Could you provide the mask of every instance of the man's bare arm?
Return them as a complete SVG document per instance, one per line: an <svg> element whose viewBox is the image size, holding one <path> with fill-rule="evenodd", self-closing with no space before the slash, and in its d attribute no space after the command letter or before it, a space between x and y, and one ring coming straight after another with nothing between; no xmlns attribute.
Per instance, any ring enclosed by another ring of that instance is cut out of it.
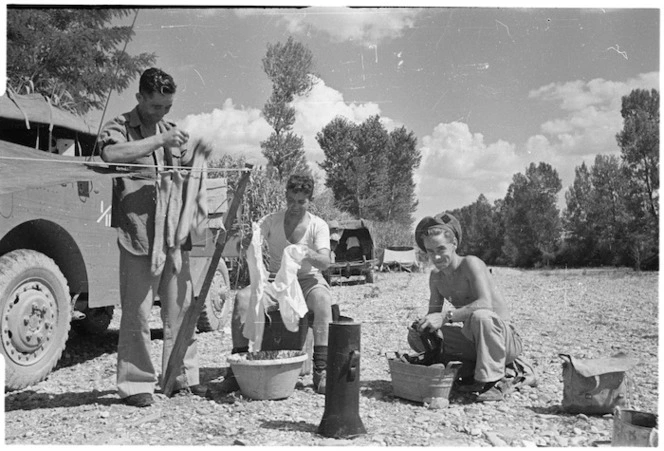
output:
<svg viewBox="0 0 664 451"><path fill-rule="evenodd" d="M327 270L331 263L330 254L330 250L326 248L315 251L313 249L307 248L305 259L309 261L313 266L322 271Z"/></svg>
<svg viewBox="0 0 664 451"><path fill-rule="evenodd" d="M188 133L177 128L173 128L165 133L157 134L141 140L118 143L105 146L101 152L101 156L104 161L111 163L130 163L138 159L149 155L161 147L179 147L188 141Z"/></svg>

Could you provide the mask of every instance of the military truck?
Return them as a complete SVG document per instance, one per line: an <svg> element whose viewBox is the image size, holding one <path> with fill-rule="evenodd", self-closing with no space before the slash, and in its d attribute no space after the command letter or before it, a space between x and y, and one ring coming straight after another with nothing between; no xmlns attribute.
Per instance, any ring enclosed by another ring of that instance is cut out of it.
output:
<svg viewBox="0 0 664 451"><path fill-rule="evenodd" d="M112 178L124 175L108 169L98 157L93 157L97 131L80 118L56 107L39 95L25 96L6 94L0 98L0 347L6 363L5 390L21 389L43 380L59 361L71 328L82 334L101 334L108 328L119 299L119 254L116 230L110 227ZM227 204L225 179L208 179L210 216L208 225L203 234L192 236L191 268L196 295L200 291ZM222 310L229 284L226 264L220 264L198 324L199 331L214 330L221 326Z"/></svg>

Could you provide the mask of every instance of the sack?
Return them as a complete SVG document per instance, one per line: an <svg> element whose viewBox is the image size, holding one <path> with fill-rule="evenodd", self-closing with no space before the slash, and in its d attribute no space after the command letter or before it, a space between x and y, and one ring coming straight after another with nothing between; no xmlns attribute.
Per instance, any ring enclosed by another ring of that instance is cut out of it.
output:
<svg viewBox="0 0 664 451"><path fill-rule="evenodd" d="M563 376L563 394L562 407L567 413L602 414L612 413L614 408L624 406L626 402L627 386L626 372L638 363L635 359L629 358L623 352L612 357L597 359L576 359L567 354L558 354L563 360L562 366Z"/></svg>

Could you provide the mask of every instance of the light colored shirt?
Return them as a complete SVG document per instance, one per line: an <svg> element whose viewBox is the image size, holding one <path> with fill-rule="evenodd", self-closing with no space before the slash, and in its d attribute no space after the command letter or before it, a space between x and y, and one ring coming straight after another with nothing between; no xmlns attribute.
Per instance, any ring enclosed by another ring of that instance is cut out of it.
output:
<svg viewBox="0 0 664 451"><path fill-rule="evenodd" d="M319 217L308 212L310 219L308 227L300 241L296 243L289 242L285 234L285 210L269 214L261 220L261 230L268 247L269 265L268 270L271 274L278 272L284 250L289 244L297 244L304 245L317 252L324 249L330 249L330 237L329 228L326 222ZM312 276L320 273L319 269L315 268L309 261L304 261L298 273L298 278L302 278Z"/></svg>

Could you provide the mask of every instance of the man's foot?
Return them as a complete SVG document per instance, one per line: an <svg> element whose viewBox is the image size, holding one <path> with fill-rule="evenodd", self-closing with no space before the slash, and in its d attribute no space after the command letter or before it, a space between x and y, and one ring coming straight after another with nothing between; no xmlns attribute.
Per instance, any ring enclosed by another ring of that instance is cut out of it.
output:
<svg viewBox="0 0 664 451"><path fill-rule="evenodd" d="M321 394L325 394L326 390L326 370L314 370L313 375L313 383L314 389L317 393Z"/></svg>
<svg viewBox="0 0 664 451"><path fill-rule="evenodd" d="M208 390L208 386L201 384L195 385L181 388L174 391L173 394L174 395L182 393L187 393L189 392L196 396L205 397Z"/></svg>
<svg viewBox="0 0 664 451"><path fill-rule="evenodd" d="M504 400L503 385L499 383L501 381L497 381L492 383L486 384L483 390L476 396L475 401L478 402L493 402L500 401Z"/></svg>
<svg viewBox="0 0 664 451"><path fill-rule="evenodd" d="M469 380L462 384L462 383L457 382L457 391L464 393L480 393L487 390L494 385L498 381L492 382L479 382L474 380L475 379Z"/></svg>
<svg viewBox="0 0 664 451"><path fill-rule="evenodd" d="M139 393L122 398L122 402L130 406L139 407L145 407L149 406L153 404L153 398L152 394L148 393Z"/></svg>

